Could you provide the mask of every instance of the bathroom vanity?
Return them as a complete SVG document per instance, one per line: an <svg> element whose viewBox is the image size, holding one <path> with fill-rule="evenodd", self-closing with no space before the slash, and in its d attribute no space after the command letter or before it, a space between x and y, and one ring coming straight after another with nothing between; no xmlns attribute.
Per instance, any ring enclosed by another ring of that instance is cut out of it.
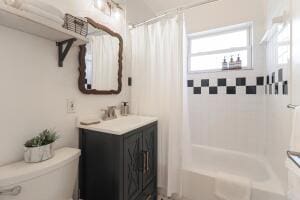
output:
<svg viewBox="0 0 300 200"><path fill-rule="evenodd" d="M80 163L80 198L86 200L156 200L157 176L157 118L136 116L128 116L108 121L101 122L100 124L87 126L79 125L80 131L80 135L79 139L82 152Z"/></svg>

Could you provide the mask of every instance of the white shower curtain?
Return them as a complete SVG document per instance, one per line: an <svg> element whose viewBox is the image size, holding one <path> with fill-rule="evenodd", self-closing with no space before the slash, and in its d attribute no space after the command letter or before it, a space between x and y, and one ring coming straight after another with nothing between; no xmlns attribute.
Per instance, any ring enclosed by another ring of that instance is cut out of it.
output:
<svg viewBox="0 0 300 200"><path fill-rule="evenodd" d="M132 45L132 81L133 79L131 102L132 110L134 114L155 116L159 118L158 127L158 187L162 188L165 195L170 196L174 194L180 194L180 170L182 166L182 157L183 115L183 87L184 77L183 73L184 47L183 45L185 36L184 31L184 16L181 14L174 17L170 17L150 25L146 25L136 28L131 31Z"/></svg>

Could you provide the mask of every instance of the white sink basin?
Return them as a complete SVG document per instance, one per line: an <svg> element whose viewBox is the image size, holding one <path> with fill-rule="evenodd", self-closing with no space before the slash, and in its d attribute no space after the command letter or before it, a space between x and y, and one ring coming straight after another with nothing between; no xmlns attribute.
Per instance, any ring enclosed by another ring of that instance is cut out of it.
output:
<svg viewBox="0 0 300 200"><path fill-rule="evenodd" d="M107 121L103 121L102 120L100 124L92 125L80 125L79 123L78 127L84 129L113 134L117 135L121 135L136 129L152 123L158 120L154 117L137 116L135 115L128 115L130 116L123 117L119 117L119 118Z"/></svg>

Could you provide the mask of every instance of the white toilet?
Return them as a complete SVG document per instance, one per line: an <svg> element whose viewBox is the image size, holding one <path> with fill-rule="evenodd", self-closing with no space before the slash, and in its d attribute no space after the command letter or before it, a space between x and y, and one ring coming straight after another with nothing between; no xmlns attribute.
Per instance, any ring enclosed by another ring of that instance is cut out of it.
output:
<svg viewBox="0 0 300 200"><path fill-rule="evenodd" d="M55 155L52 159L42 162L43 163L30 164L22 162L15 163L6 166L0 167L0 200L71 200L74 192L78 169L78 164L80 153L80 149L67 148L63 148L56 151Z"/></svg>

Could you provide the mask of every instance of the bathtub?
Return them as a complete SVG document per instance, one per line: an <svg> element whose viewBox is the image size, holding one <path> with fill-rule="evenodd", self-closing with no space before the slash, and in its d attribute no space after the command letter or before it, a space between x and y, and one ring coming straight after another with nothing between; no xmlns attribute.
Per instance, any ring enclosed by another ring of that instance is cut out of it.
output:
<svg viewBox="0 0 300 200"><path fill-rule="evenodd" d="M252 184L252 195L251 200L286 200L285 194L281 184L271 167L263 158L238 152L231 151L203 146L193 145L192 150L192 160L190 166L184 168L182 173L183 177L182 178L183 182L182 193L185 200L218 200L214 194L214 187L215 177L218 172L226 173L247 178L251 180Z"/></svg>

